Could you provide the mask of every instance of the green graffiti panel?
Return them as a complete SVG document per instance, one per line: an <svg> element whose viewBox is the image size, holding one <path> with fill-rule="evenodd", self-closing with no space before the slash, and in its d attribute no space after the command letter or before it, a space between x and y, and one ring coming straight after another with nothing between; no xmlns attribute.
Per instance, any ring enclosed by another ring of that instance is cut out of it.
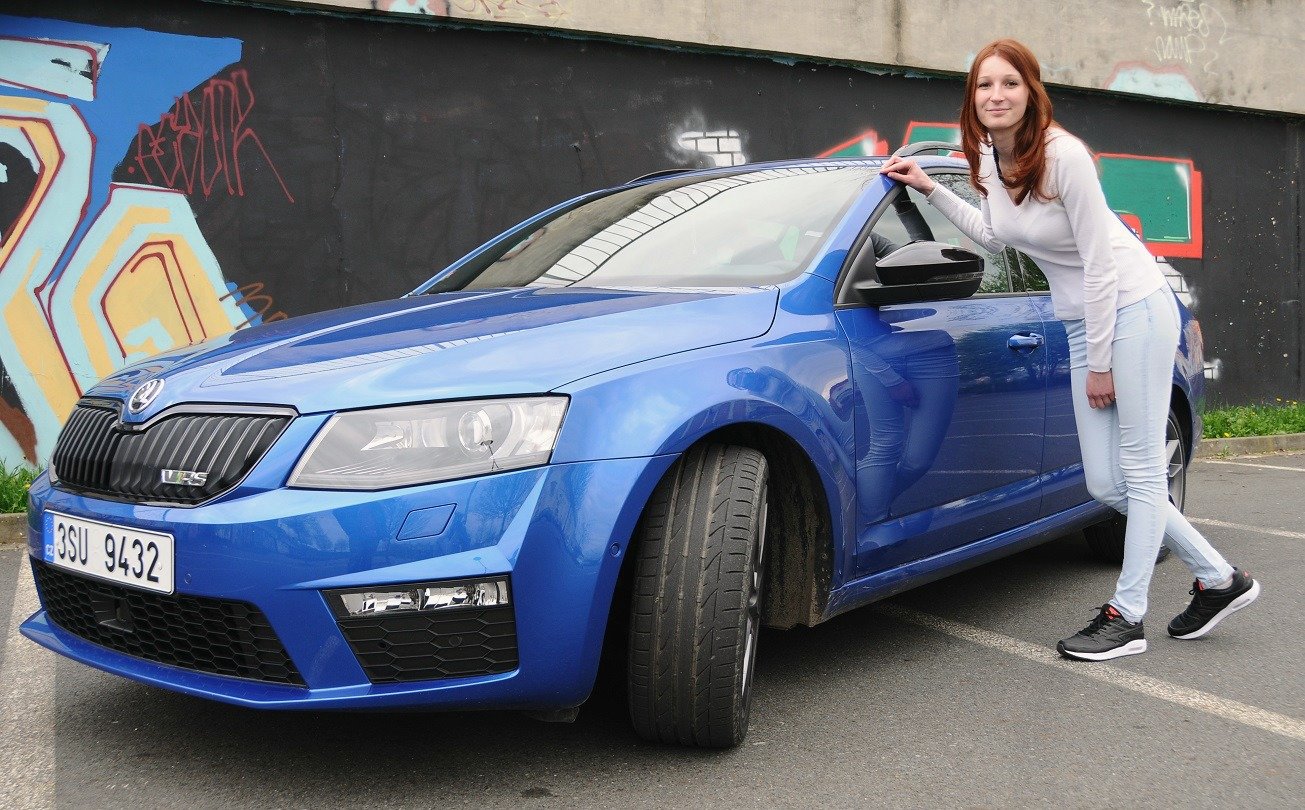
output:
<svg viewBox="0 0 1305 810"><path fill-rule="evenodd" d="M916 143L926 141L940 141L948 143L959 143L959 131L955 125L938 126L917 124L913 123L908 130L907 143Z"/></svg>
<svg viewBox="0 0 1305 810"><path fill-rule="evenodd" d="M1099 162L1103 187L1109 204L1116 212L1136 215L1142 221L1144 239L1148 242L1190 243L1193 239L1191 209L1191 170L1185 162L1145 158L1101 156Z"/></svg>

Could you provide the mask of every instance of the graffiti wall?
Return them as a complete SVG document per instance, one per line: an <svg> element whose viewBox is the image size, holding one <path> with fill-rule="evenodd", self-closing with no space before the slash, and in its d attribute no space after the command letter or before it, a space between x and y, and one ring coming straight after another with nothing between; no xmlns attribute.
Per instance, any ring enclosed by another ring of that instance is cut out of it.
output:
<svg viewBox="0 0 1305 810"><path fill-rule="evenodd" d="M260 321L263 316L250 311L243 291L227 280L196 219L184 190L159 168L170 157L176 165L188 161L205 181L228 173L222 159L207 159L175 144L169 157L149 122L176 122L169 109L195 85L240 59L241 42L227 38L205 38L9 17L0 19L0 159L3 163L0 263L0 304L6 324L0 338L4 398L0 406L0 459L38 463L48 457L53 436L82 390L112 370L165 349L194 342ZM182 123L199 143L224 143L226 136L203 138L206 119ZM238 131L228 147L233 154L245 147ZM124 166L133 181L116 182L119 166ZM122 159L134 153L136 166Z"/></svg>
<svg viewBox="0 0 1305 810"><path fill-rule="evenodd" d="M951 139L962 86L958 81L871 74L841 67L676 51L532 33L385 22L177 0L102 4L48 0L9 4L0 21L0 290L0 460L40 464L49 456L57 429L81 392L111 370L153 353L289 316L402 294L463 253L532 212L584 191L675 166L722 166L804 155L884 153L908 141ZM1220 363L1211 398L1235 402L1301 395L1301 283L1300 120L1059 92L1056 117L1095 149L1110 203L1175 271L1174 279L1202 319L1208 354ZM511 8L564 14L567 3L528 3Z"/></svg>

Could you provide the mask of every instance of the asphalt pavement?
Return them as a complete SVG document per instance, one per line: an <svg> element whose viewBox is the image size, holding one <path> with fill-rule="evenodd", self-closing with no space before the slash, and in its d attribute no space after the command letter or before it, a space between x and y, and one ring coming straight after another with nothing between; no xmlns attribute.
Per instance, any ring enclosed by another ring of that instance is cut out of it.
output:
<svg viewBox="0 0 1305 810"><path fill-rule="evenodd" d="M35 605L30 576L21 549L0 550L0 626L9 628L0 656L0 807L456 807L1019 806L1297 807L1305 793L1305 646L1300 643L1305 553L1305 454L1195 460L1189 476L1188 515L1226 555L1263 581L1262 598L1198 642L1168 639L1163 625L1187 603L1191 577L1176 558L1159 565L1152 584L1147 653L1102 664L1063 661L1052 650L1055 640L1082 627L1111 592L1117 570L1091 561L1078 533L804 630L766 632L761 639L751 733L739 749L710 753L642 743L631 735L618 685L604 682L574 724L546 724L515 713L270 713L231 707L146 687L58 658L16 635L14 627Z"/></svg>

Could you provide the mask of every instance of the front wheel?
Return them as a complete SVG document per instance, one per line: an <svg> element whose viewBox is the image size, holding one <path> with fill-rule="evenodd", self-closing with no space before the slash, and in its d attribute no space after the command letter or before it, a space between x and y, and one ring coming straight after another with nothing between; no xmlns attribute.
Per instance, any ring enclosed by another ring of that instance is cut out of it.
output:
<svg viewBox="0 0 1305 810"><path fill-rule="evenodd" d="M1186 483L1187 453L1177 415L1172 407L1168 414L1165 442L1167 458L1167 471L1169 498L1181 512L1184 507ZM1094 556L1104 562L1122 565L1126 527L1126 515L1116 514L1106 520L1084 529L1084 535ZM1162 544L1156 562L1161 562L1169 556L1170 548Z"/></svg>
<svg viewBox="0 0 1305 810"><path fill-rule="evenodd" d="M752 680L761 615L767 516L768 468L764 455L750 448L708 444L688 451L676 464L655 491L637 529L628 657L628 695L630 716L636 732L644 739L715 748L737 746L746 735L752 694Z"/></svg>

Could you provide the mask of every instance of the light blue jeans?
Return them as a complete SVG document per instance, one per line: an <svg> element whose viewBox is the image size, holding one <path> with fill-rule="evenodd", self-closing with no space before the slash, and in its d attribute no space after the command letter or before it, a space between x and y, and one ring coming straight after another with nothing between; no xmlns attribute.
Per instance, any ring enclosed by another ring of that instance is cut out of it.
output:
<svg viewBox="0 0 1305 810"><path fill-rule="evenodd" d="M1070 345L1072 397L1087 487L1093 498L1128 516L1123 565L1111 603L1128 621L1139 622L1146 613L1148 590L1160 544L1164 541L1204 585L1215 585L1233 574L1229 564L1169 501L1165 434L1180 321L1175 298L1167 286L1142 300L1118 310L1112 349L1112 369L1116 403L1103 409L1091 409L1086 396L1087 364L1084 320L1064 321Z"/></svg>

